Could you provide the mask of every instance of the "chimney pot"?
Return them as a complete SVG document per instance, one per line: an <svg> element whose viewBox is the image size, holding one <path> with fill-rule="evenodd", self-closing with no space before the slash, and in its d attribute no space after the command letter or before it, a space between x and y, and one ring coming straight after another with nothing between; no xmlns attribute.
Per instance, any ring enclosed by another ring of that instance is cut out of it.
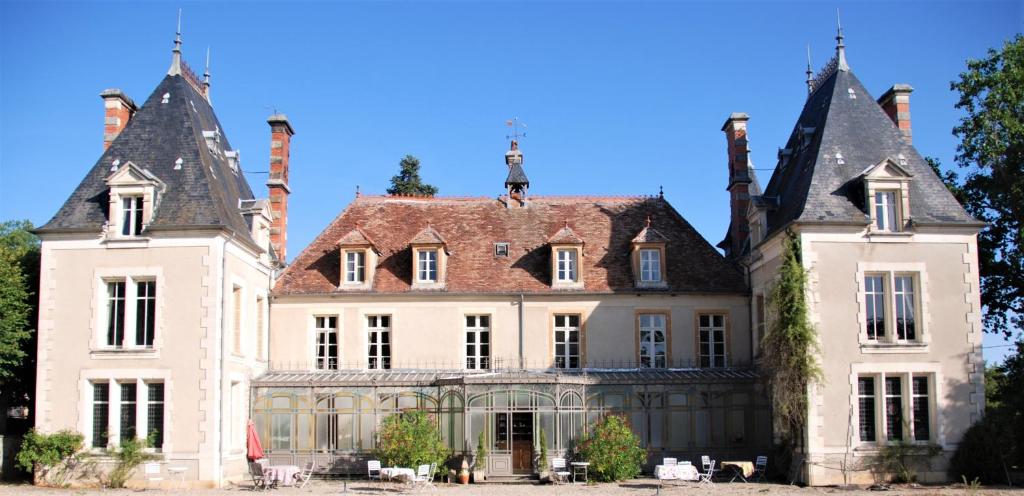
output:
<svg viewBox="0 0 1024 496"><path fill-rule="evenodd" d="M109 147L114 140L126 126L137 110L137 106L132 99L119 89L113 88L104 90L100 95L104 102L104 138L103 145L105 150Z"/></svg>
<svg viewBox="0 0 1024 496"><path fill-rule="evenodd" d="M912 135L910 105L910 95L914 89L909 85L905 84L895 84L878 99L878 103L900 131L904 138L908 143L912 143Z"/></svg>

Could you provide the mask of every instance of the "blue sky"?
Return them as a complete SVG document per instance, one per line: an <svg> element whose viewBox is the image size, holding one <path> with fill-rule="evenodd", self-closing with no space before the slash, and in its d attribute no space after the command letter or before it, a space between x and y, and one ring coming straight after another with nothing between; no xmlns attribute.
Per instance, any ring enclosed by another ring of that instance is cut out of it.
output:
<svg viewBox="0 0 1024 496"><path fill-rule="evenodd" d="M810 43L815 71L832 56L837 6L841 10L850 67L876 97L894 83L911 83L914 138L918 150L952 167L956 143L950 132L958 118L949 84L965 66L963 62L1021 31L1024 13L1020 2L790 2L524 3L498 2L397 3L229 2L177 3L1 2L0 12L0 219L27 218L40 225L53 215L101 153L103 112L99 91L119 87L141 104L160 80L169 65L177 8L183 8L184 57L200 73L207 45L212 51L212 100L231 143L242 152L242 167L255 172L268 170L269 130L265 120L274 108L288 115L297 132L292 148L289 252L293 258L353 197L357 184L366 193L383 193L402 156L412 154L422 159L422 176L444 195L494 196L503 191L506 120L517 116L529 127L521 145L533 194L655 194L662 185L667 198L710 242L720 241L728 221L725 138L719 129L730 112L749 112L752 158L765 182L805 100L806 45ZM250 174L254 191L265 196L264 175ZM985 356L997 360L1008 348L988 348ZM986 346L999 346L1001 340L988 335Z"/></svg>

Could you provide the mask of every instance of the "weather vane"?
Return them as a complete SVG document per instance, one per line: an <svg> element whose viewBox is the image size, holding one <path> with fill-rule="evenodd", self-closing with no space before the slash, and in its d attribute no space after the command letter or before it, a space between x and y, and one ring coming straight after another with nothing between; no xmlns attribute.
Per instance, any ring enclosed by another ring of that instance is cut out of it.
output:
<svg viewBox="0 0 1024 496"><path fill-rule="evenodd" d="M506 121L506 125L509 129L509 134L506 135L506 139L517 141L522 137L526 137L526 131L527 125L519 121L518 117L514 117L513 119Z"/></svg>

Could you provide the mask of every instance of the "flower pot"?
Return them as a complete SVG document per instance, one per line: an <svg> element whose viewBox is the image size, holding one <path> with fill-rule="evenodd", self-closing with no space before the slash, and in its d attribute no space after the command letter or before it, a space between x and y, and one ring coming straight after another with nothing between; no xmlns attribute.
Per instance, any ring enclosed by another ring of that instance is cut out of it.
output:
<svg viewBox="0 0 1024 496"><path fill-rule="evenodd" d="M458 479L460 484L468 484L470 475L468 471L467 470L463 470L459 472Z"/></svg>
<svg viewBox="0 0 1024 496"><path fill-rule="evenodd" d="M472 470L472 479L473 483L482 483L485 479L485 472L482 470Z"/></svg>

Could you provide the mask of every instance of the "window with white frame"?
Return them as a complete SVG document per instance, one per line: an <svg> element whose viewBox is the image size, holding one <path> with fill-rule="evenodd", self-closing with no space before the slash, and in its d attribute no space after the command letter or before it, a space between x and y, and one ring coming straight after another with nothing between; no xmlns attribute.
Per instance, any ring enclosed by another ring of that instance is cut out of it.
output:
<svg viewBox="0 0 1024 496"><path fill-rule="evenodd" d="M641 282L661 282L661 253L659 249L640 249L640 276Z"/></svg>
<svg viewBox="0 0 1024 496"><path fill-rule="evenodd" d="M143 224L143 211L144 201L142 196L121 196L122 206L122 219L121 234L124 236L136 236L141 233Z"/></svg>
<svg viewBox="0 0 1024 496"><path fill-rule="evenodd" d="M150 382L146 384L148 393L147 398L147 423L148 435L153 443L152 447L158 449L162 448L164 440L164 384L160 382Z"/></svg>
<svg viewBox="0 0 1024 496"><path fill-rule="evenodd" d="M105 450L114 440L119 445L131 439L144 439L152 441L151 447L157 450L162 450L164 442L164 430L165 407L164 384L160 382L144 382L137 379L124 380L99 380L91 382L92 395L90 447ZM111 439L114 427L118 435Z"/></svg>
<svg viewBox="0 0 1024 496"><path fill-rule="evenodd" d="M698 358L700 367L726 367L726 329L725 325L726 315L717 313L709 313L698 315Z"/></svg>
<svg viewBox="0 0 1024 496"><path fill-rule="evenodd" d="M417 251L417 274L416 276L417 282L424 282L429 283L438 282L437 273L438 251L435 249L422 249Z"/></svg>
<svg viewBox="0 0 1024 496"><path fill-rule="evenodd" d="M640 367L649 368L666 368L667 334L665 314L654 314L642 314L638 315L639 337L639 355Z"/></svg>
<svg viewBox="0 0 1024 496"><path fill-rule="evenodd" d="M367 320L368 344L368 358L367 369L391 369L391 342L390 337L391 325L391 317L387 315L368 315Z"/></svg>
<svg viewBox="0 0 1024 496"><path fill-rule="evenodd" d="M573 369L580 368L581 362L581 339L580 314L559 314L554 316L554 368L564 368Z"/></svg>
<svg viewBox="0 0 1024 496"><path fill-rule="evenodd" d="M156 321L157 293L157 282L151 278L127 278L104 279L105 292L104 301L105 336L102 341L105 347L117 349L128 348L150 348L154 347Z"/></svg>
<svg viewBox="0 0 1024 496"><path fill-rule="evenodd" d="M874 272L864 274L865 330L867 340L873 342L908 343L918 342L920 337L919 326L916 274L893 272ZM893 330L887 333L887 329Z"/></svg>
<svg viewBox="0 0 1024 496"><path fill-rule="evenodd" d="M899 228L898 207L897 200L899 196L896 191L889 190L885 191L876 191L874 199L875 201L875 226L878 230L883 231L895 232L900 230Z"/></svg>
<svg viewBox="0 0 1024 496"><path fill-rule="evenodd" d="M490 369L490 317L487 315L466 315L466 369L475 370L479 370Z"/></svg>
<svg viewBox="0 0 1024 496"><path fill-rule="evenodd" d="M337 325L338 320L338 316L316 316L314 319L315 323L316 343L316 370L338 370L339 366L339 353Z"/></svg>
<svg viewBox="0 0 1024 496"><path fill-rule="evenodd" d="M864 374L857 377L858 417L858 431L860 443L877 443L880 439L889 442L897 442L909 439L915 442L930 442L933 430L933 376L929 374L901 373L886 373L882 374Z"/></svg>
<svg viewBox="0 0 1024 496"><path fill-rule="evenodd" d="M345 283L350 284L360 284L365 282L365 275L366 253L367 252L360 250L346 252L345 275Z"/></svg>
<svg viewBox="0 0 1024 496"><path fill-rule="evenodd" d="M556 281L564 283L577 281L577 272L578 252L574 249L558 249L556 252L557 256L556 277Z"/></svg>

